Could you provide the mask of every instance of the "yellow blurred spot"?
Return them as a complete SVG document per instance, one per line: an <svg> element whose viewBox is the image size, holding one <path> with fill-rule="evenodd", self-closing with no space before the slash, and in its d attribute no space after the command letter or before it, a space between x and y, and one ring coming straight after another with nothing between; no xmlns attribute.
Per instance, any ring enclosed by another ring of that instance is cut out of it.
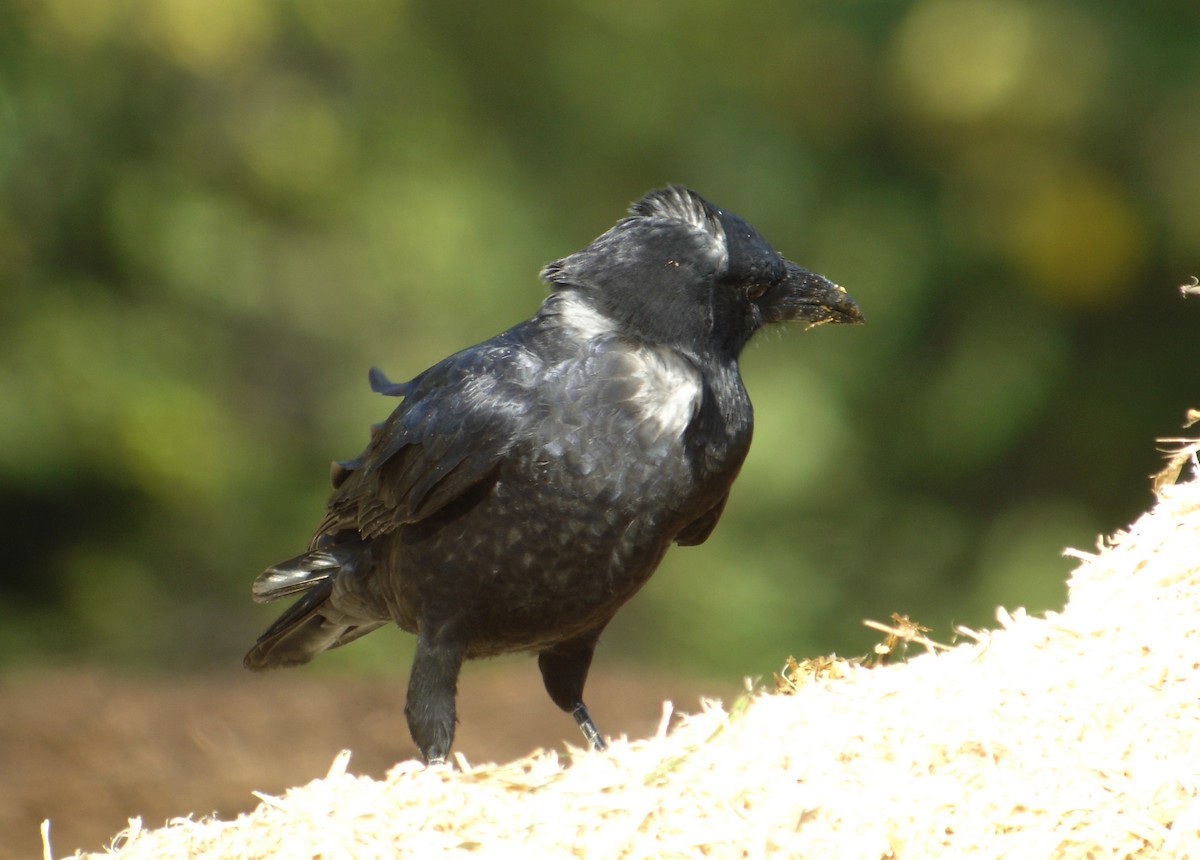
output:
<svg viewBox="0 0 1200 860"><path fill-rule="evenodd" d="M1036 123L1061 123L1073 119L1098 94L1104 79L1108 52L1103 30L1088 16L1070 9L1031 5L1017 0L924 0L913 7L897 33L892 57L899 96L920 114L942 121L969 122L998 117Z"/></svg>
<svg viewBox="0 0 1200 860"><path fill-rule="evenodd" d="M1000 141L987 141L963 150L949 172L950 192L945 199L945 220L969 243L977 246L991 256L1004 256L1022 273L1024 286L1060 303L1090 305L1106 302L1131 285L1147 252L1146 224L1121 183L1067 153L1025 139L1007 138Z"/></svg>
<svg viewBox="0 0 1200 860"><path fill-rule="evenodd" d="M1059 301L1085 305L1101 303L1114 297L1129 281L1144 255L1145 243L1140 218L1114 184L1092 175L1073 173L1033 188L1018 210L1009 235L1012 255L1031 277L1031 286Z"/></svg>
<svg viewBox="0 0 1200 860"><path fill-rule="evenodd" d="M197 73L216 73L258 56L273 27L272 12L264 0L144 0L134 17L140 24L143 37L155 50Z"/></svg>
<svg viewBox="0 0 1200 860"><path fill-rule="evenodd" d="M1032 42L1032 22L1029 12L1021 6L1000 0L927 0L914 7L899 32L895 57L898 72L913 101L927 112L951 119L969 119L989 112L1008 98L1020 82L1023 67L1029 59Z"/></svg>

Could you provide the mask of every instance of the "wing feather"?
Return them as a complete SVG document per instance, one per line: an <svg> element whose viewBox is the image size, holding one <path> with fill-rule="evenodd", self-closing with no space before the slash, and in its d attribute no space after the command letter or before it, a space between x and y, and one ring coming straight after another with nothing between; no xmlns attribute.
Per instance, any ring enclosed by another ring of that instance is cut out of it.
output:
<svg viewBox="0 0 1200 860"><path fill-rule="evenodd" d="M513 446L534 407L530 364L533 358L504 343L488 342L455 354L407 383L392 383L376 370L372 374L373 387L380 393L405 398L373 436L366 450L357 459L336 463L333 472L335 491L313 541L314 546L321 536L348 528L356 529L364 539L388 533L403 525L426 519L492 475Z"/></svg>

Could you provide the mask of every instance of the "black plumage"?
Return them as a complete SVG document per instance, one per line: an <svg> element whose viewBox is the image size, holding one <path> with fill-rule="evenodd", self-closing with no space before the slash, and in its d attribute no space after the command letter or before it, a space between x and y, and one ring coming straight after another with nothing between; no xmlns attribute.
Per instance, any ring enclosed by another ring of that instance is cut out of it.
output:
<svg viewBox="0 0 1200 860"><path fill-rule="evenodd" d="M861 323L858 306L841 288L781 257L750 224L679 186L647 193L616 225L585 248L543 269L552 291L534 318L447 358L407 382L394 383L373 369L372 389L403 399L358 458L333 465L334 493L307 552L266 570L253 584L256 601L301 596L261 637L244 659L250 670L299 664L390 622L418 635L405 712L412 735L426 761L444 761L453 740L457 678L463 660L517 651L536 652L547 691L557 706L573 714L595 749L604 745L583 704L583 688L598 636L616 612L651 576L670 544L699 545L713 532L750 444L753 412L737 367L740 350L759 328L774 321Z"/></svg>

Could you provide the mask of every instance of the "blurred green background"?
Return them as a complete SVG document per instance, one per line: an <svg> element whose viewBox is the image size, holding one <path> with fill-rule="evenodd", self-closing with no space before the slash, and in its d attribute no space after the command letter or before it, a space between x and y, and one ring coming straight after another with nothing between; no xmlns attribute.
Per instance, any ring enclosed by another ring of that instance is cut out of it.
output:
<svg viewBox="0 0 1200 860"><path fill-rule="evenodd" d="M1177 433L1186 406L1200 406L1200 300L1182 301L1176 287L1200 268L1200 7L1192 0L1153 3L924 0L913 2L463 2L459 0L10 0L0 4L0 515L4 531L0 605L0 659L7 667L86 661L155 669L232 667L277 609L253 606L248 585L264 566L300 551L322 512L329 460L354 456L393 403L368 392L370 364L400 379L533 313L544 293L536 271L600 234L646 189L680 181L750 220L785 254L842 283L862 303L868 326L764 335L746 351L743 372L757 407L756 441L721 527L703 548L673 550L655 578L609 629L601 658L638 660L703 675L766 675L789 654L864 653L878 637L858 622L906 611L948 640L952 624L989 625L996 605L1060 608L1071 563L1059 551L1124 526L1151 503L1147 477L1158 465L1153 438ZM407 636L379 633L317 665L390 669L407 662Z"/></svg>

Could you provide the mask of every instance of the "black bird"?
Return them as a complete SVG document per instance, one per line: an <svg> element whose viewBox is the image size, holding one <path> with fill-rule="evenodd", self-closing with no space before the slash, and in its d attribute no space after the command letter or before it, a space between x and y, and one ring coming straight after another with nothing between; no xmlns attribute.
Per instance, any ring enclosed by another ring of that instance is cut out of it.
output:
<svg viewBox="0 0 1200 860"><path fill-rule="evenodd" d="M536 652L545 686L554 704L573 715L593 749L606 747L583 702L583 688L599 635L620 607L648 580L672 543L688 546L705 542L720 517L751 442L752 408L737 366L740 351L760 327L773 322L862 323L862 313L843 288L785 259L747 222L680 186L648 192L617 224L585 248L542 269L552 291L534 317L478 345L459 351L407 382L393 383L374 368L369 379L374 392L404 398L356 459L332 465L333 495L307 552L267 569L252 585L257 602L302 595L260 638L243 661L252 670L300 664L391 622L418 636L405 710L412 737L427 763L444 762L454 737L457 680L463 660L519 651Z"/></svg>

